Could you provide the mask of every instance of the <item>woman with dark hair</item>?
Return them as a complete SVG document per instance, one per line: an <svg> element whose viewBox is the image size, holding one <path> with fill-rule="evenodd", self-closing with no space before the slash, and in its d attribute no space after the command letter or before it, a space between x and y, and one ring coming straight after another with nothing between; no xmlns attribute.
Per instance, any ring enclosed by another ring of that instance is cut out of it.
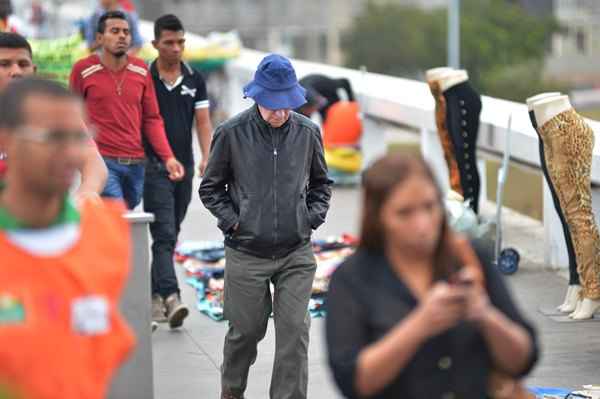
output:
<svg viewBox="0 0 600 399"><path fill-rule="evenodd" d="M446 222L441 193L429 168L422 159L393 154L378 160L364 174L364 202L360 245L358 251L335 272L331 282L328 303L327 338L330 365L339 388L349 398L454 399L480 399L488 397L490 375L499 372L516 380L529 372L538 358L535 332L518 311L499 273L491 266L489 249L470 244L451 231ZM515 391L506 397L519 398Z"/></svg>

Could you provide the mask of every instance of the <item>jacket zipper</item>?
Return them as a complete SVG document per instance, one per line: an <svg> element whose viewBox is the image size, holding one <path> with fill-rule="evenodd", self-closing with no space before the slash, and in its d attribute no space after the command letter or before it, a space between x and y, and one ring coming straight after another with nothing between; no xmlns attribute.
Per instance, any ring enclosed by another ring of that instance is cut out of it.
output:
<svg viewBox="0 0 600 399"><path fill-rule="evenodd" d="M274 172L273 186L274 206L274 248L277 244L278 238L278 220L277 197L277 160L278 154L277 145L279 143L275 143L276 134L272 128L270 128L271 135L272 139L273 148ZM275 257L273 254L273 260Z"/></svg>

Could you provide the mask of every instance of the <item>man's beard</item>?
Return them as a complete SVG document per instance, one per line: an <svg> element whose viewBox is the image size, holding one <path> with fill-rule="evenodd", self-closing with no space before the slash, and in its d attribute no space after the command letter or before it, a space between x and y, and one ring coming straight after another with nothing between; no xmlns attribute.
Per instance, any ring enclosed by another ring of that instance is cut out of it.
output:
<svg viewBox="0 0 600 399"><path fill-rule="evenodd" d="M121 58L127 55L127 50L123 50L119 49L120 50L114 50L114 51L107 48L105 48L104 51L110 53L113 57L117 58Z"/></svg>

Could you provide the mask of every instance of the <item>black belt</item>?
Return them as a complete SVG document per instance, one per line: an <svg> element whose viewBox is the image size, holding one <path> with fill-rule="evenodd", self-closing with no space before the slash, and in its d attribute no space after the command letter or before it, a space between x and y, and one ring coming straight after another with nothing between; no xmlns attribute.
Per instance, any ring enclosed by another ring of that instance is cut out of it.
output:
<svg viewBox="0 0 600 399"><path fill-rule="evenodd" d="M117 162L118 164L125 165L134 165L141 164L146 162L146 158L139 158L119 157L108 157L106 156L103 158Z"/></svg>

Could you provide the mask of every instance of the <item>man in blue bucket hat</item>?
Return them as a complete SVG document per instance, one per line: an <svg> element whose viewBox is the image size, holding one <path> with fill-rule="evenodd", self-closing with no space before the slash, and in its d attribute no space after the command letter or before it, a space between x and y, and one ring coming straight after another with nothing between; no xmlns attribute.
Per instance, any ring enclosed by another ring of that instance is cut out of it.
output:
<svg viewBox="0 0 600 399"><path fill-rule="evenodd" d="M257 356L257 344L264 337L270 314L274 315L276 338L275 358L269 396L278 399L305 399L307 392L308 368L307 363L310 317L307 311L316 265L310 241L312 232L324 222L329 206L331 191L319 128L307 118L292 111L305 103L305 91L298 83L294 69L287 58L271 53L259 64L253 80L244 89L244 96L254 100L255 105L222 124L215 131L208 163L199 191L203 203L218 220L218 226L225 234L226 260L224 315L229 321L229 330L225 339L223 364L221 368L222 399L243 398L249 371ZM273 298L270 289L271 283L274 287Z"/></svg>

